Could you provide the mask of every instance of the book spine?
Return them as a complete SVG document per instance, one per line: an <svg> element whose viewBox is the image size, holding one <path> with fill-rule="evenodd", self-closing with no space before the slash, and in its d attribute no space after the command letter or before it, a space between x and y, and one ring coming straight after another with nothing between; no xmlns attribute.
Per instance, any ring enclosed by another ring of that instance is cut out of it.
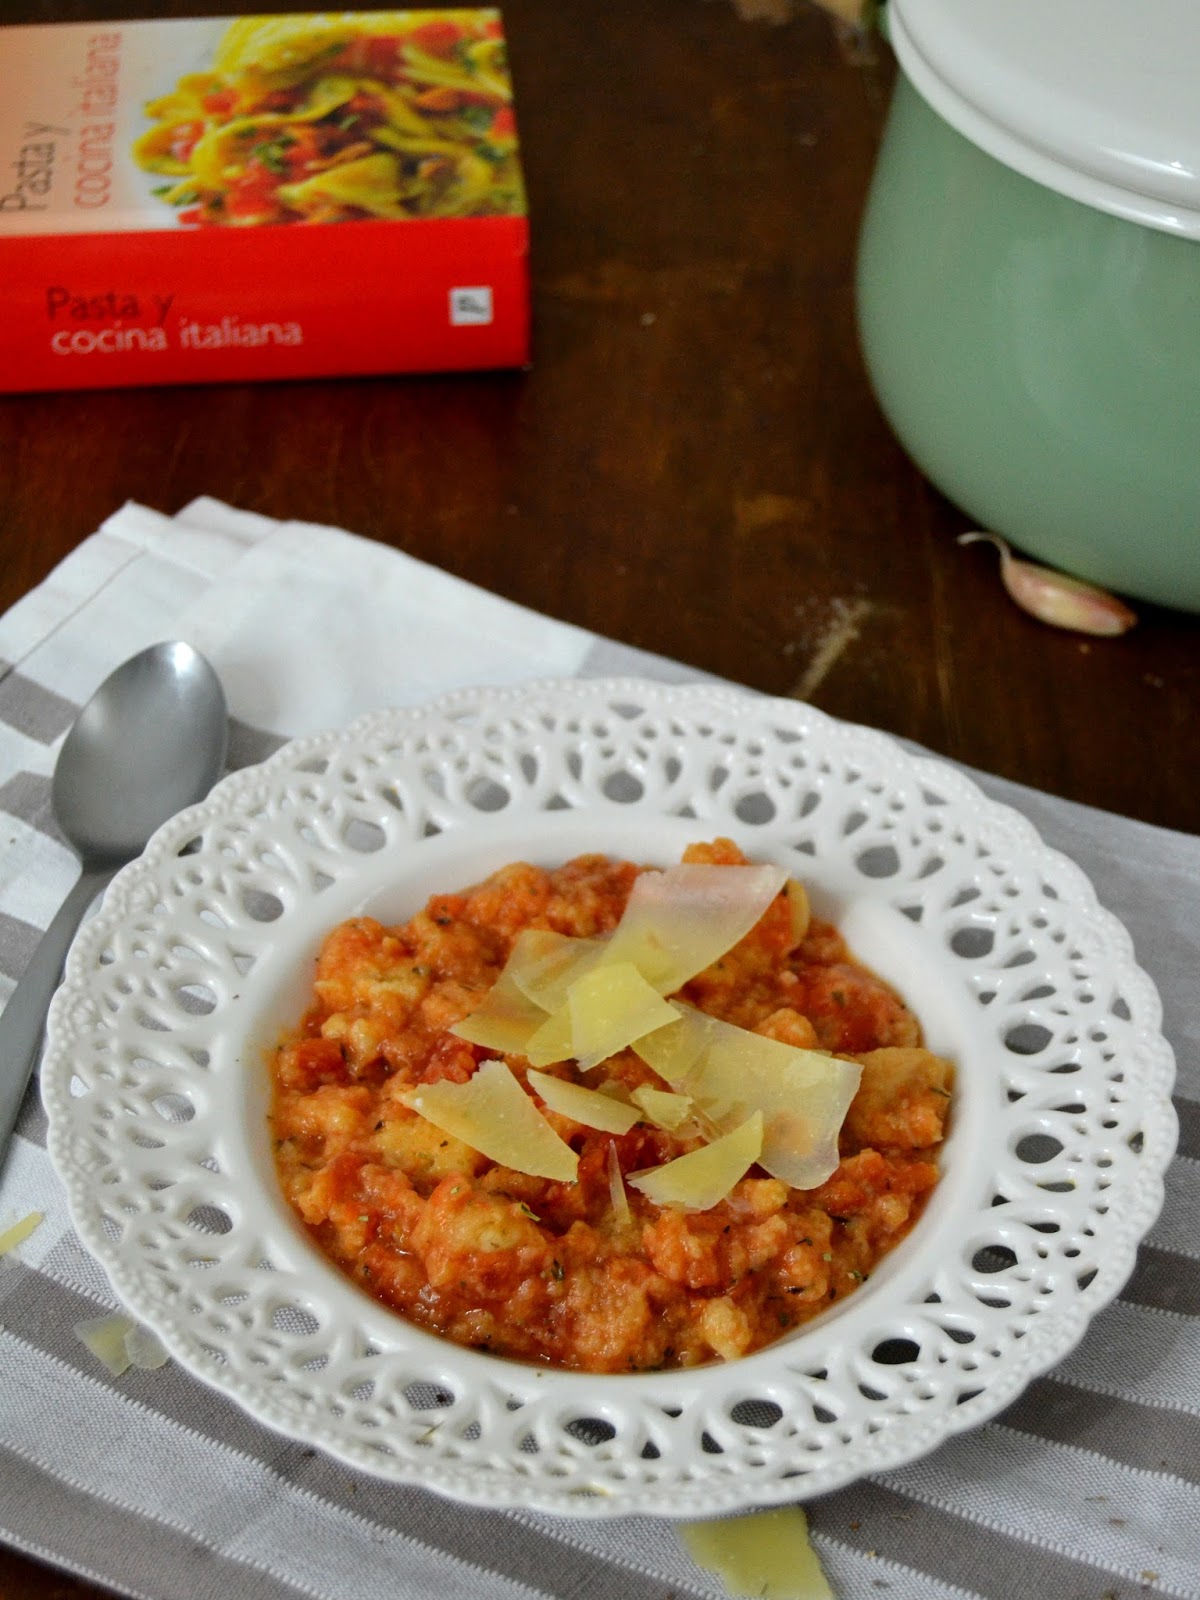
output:
<svg viewBox="0 0 1200 1600"><path fill-rule="evenodd" d="M0 389L11 392L515 367L529 362L528 223L524 217L499 217L87 234L37 235L0 239Z"/></svg>

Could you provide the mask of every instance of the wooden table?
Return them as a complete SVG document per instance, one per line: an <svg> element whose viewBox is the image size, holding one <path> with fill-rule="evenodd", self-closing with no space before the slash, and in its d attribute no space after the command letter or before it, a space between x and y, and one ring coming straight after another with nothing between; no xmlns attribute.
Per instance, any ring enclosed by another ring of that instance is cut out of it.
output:
<svg viewBox="0 0 1200 1600"><path fill-rule="evenodd" d="M1089 640L1036 623L1006 599L991 551L955 544L968 520L925 482L894 441L873 399L856 345L852 284L856 232L888 98L893 66L884 48L857 49L803 0L511 0L505 5L531 205L536 356L530 372L0 398L0 606L10 606L126 498L171 512L203 492L259 512L341 524L526 605L774 694L799 696L836 715L914 738L935 751L1049 791L1177 829L1200 830L1199 619L1143 606L1138 627L1117 641ZM112 6L92 0L14 0L8 20L42 21L229 10L229 5ZM0 1549L0 1593L8 1600L77 1600L100 1592Z"/></svg>

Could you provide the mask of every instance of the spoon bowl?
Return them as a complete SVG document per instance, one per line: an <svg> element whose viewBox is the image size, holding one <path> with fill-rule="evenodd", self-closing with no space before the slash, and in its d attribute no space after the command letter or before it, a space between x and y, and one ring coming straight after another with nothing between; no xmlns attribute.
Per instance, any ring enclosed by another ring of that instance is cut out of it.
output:
<svg viewBox="0 0 1200 1600"><path fill-rule="evenodd" d="M226 748L227 713L221 683L208 661L186 642L161 643L137 654L115 670L79 714L60 750L52 784L52 807L59 826L86 866L111 861L123 863L136 857L162 822L206 794L221 772Z"/></svg>
<svg viewBox="0 0 1200 1600"><path fill-rule="evenodd" d="M42 939L0 1018L0 1158L5 1150L39 1048L47 1010L74 933L94 898L122 865L139 855L157 829L177 812L203 798L222 772L227 744L227 706L220 681L208 661L189 644L177 641L157 644L132 657L110 675L79 714L60 750L51 787L52 808L60 829L81 860L81 875Z"/></svg>

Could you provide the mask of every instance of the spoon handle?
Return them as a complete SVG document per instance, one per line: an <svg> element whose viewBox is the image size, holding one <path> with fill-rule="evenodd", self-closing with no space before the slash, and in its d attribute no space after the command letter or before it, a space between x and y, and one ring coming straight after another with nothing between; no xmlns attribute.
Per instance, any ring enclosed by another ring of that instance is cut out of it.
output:
<svg viewBox="0 0 1200 1600"><path fill-rule="evenodd" d="M85 912L116 870L83 871L40 941L0 1017L0 1162L3 1158L39 1051L48 1007L59 982L69 947Z"/></svg>

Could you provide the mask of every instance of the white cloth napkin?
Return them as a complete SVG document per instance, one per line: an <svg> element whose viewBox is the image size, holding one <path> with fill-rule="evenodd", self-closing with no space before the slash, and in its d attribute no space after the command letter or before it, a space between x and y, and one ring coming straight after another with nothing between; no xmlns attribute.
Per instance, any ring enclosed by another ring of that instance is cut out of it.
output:
<svg viewBox="0 0 1200 1600"><path fill-rule="evenodd" d="M74 1323L117 1306L103 1273L76 1242L45 1149L45 1120L31 1091L0 1184L0 1227L36 1209L46 1220L0 1267L0 1538L132 1596L155 1600L296 1600L416 1600L429 1594L466 1600L652 1600L725 1594L718 1579L691 1563L671 1524L642 1517L597 1523L458 1507L431 1494L370 1479L268 1431L174 1365L112 1378L72 1334ZM1079 1349L993 1422L947 1443L924 1460L826 1496L808 1507L815 1545L842 1600L1046 1597L1200 1596L1200 956L1200 842L975 775L990 793L1027 814L1050 843L1074 856L1133 934L1140 960L1159 986L1179 1064L1180 1152L1168 1176L1167 1204L1121 1297L1097 1317ZM534 614L393 551L333 529L257 517L205 499L171 519L131 504L112 517L0 622L0 998L6 997L77 871L49 816L49 777L62 734L100 680L133 650L167 637L185 637L209 655L225 683L233 719L231 766L259 760L286 737L343 724L366 709L424 701L451 688L555 676L635 675L684 682L702 675Z"/></svg>

